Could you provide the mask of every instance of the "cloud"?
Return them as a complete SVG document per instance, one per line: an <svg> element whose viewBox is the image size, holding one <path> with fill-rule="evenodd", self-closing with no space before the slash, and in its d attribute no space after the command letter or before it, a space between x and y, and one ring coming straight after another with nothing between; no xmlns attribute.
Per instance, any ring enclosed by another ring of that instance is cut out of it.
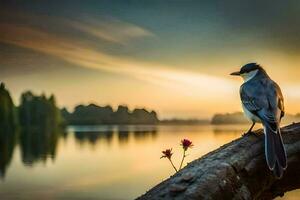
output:
<svg viewBox="0 0 300 200"><path fill-rule="evenodd" d="M101 39L103 39L110 42L121 44L125 44L132 40L142 38L149 37L153 37L154 35L153 33L139 26L126 22L113 18L101 18L97 20L97 21L91 18L89 18L84 21L86 22L73 21L69 20L69 25L78 30Z"/></svg>
<svg viewBox="0 0 300 200"><path fill-rule="evenodd" d="M162 65L157 63L152 63L139 61L126 57L111 55L101 50L96 49L81 41L76 40L59 35L50 33L35 27L17 24L0 23L0 30L6 30L0 32L0 42L34 50L49 55L54 56L68 62L82 67L96 69L118 74L144 81L178 91L185 95L197 96L197 94L208 100L212 95L216 95L215 91L221 91L225 94L233 88L233 84L227 80L207 75L186 72L185 70L176 70L169 66ZM126 23L122 22L118 22L120 26L111 25L110 30L117 29L121 26L130 27L121 34L123 37L121 41L125 41L130 38L143 36L141 29L131 27ZM196 94L195 89L206 92L205 96L200 92ZM207 90L207 85L209 82L211 90Z"/></svg>
<svg viewBox="0 0 300 200"><path fill-rule="evenodd" d="M124 45L128 43L140 39L155 37L155 34L148 30L138 25L121 20L113 17L101 15L85 16L81 16L79 19L75 17L66 17L52 16L39 14L35 14L32 12L25 12L22 10L16 10L12 8L8 7L0 11L0 23L7 23L13 25L22 25L28 27L35 28L57 35L63 35L72 38L81 37L77 39L84 39L92 36L97 39L100 39L100 44L102 39L103 40L110 42ZM2 32L7 32L9 31L4 29L0 28Z"/></svg>
<svg viewBox="0 0 300 200"><path fill-rule="evenodd" d="M117 79L114 80L115 87L119 88L118 91L123 91L125 95L120 95L120 92L116 93L120 102L126 102L135 106L164 107L165 110L171 110L176 108L177 112L186 113L183 115L192 115L199 114L199 105L204 106L200 113L205 117L206 112L210 112L210 106L218 101L220 96L224 96L231 100L221 103L232 105L234 101L233 97L237 90L237 87L235 83L225 78L219 78L212 75L208 75L190 72L186 69L179 69L171 65L134 59L128 56L123 56L106 51L110 46L103 47L100 40L91 40L90 35L86 32L82 35L74 35L76 28L69 26L68 20L52 20L47 17L43 18L51 21L51 27L41 27L34 24L16 23L5 23L0 21L0 39L0 43L3 43L32 50L52 57L58 60L70 63L70 66L79 67L87 69L99 70L99 72L107 72L115 74L122 79L131 83L123 87L127 89L122 90L123 86L117 84L123 83ZM95 94L97 90L97 85L91 85L87 87L94 88L91 96L85 98L91 98L96 99L99 95ZM106 97L108 102L118 102L112 98ZM64 30L56 30L53 28L66 26ZM187 107L193 107L187 113L183 110ZM19 70L23 71L21 61L19 61ZM110 95L113 89L108 89L106 95ZM140 37L135 38L131 36L129 40L134 41ZM134 91L129 98L127 91ZM113 88L109 84L106 88ZM99 76L99 83L101 83L101 77ZM128 42L124 47L128 48ZM98 98L103 100L103 96ZM224 110L228 107L224 105ZM73 100L67 100L73 103ZM85 90L86 97L88 94ZM43 22L48 25L46 21Z"/></svg>

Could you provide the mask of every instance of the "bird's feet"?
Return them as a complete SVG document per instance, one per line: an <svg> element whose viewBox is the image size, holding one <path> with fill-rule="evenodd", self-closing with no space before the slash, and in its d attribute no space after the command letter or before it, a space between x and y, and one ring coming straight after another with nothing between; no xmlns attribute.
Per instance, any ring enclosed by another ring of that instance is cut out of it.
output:
<svg viewBox="0 0 300 200"><path fill-rule="evenodd" d="M255 131L256 132L250 131L248 131L244 133L243 132L242 136L251 135L253 135L257 137L261 135L259 132Z"/></svg>
<svg viewBox="0 0 300 200"><path fill-rule="evenodd" d="M247 135L249 135L253 132L250 131L248 131L242 134L243 137Z"/></svg>

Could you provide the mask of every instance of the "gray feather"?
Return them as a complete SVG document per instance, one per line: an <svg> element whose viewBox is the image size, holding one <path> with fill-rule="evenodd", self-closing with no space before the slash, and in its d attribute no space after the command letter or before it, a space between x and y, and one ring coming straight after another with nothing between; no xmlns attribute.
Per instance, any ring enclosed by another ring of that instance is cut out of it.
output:
<svg viewBox="0 0 300 200"><path fill-rule="evenodd" d="M275 142L273 136L274 133L273 132L267 125L264 130L265 132L265 155L267 163L267 164L270 170L273 170L275 166L276 162L276 157Z"/></svg>
<svg viewBox="0 0 300 200"><path fill-rule="evenodd" d="M265 135L265 153L266 159L269 169L273 171L275 176L279 179L281 177L284 169L286 169L287 165L287 161L286 154L281 135L280 128L278 123L273 123L265 122L264 120L263 124L265 128L264 127Z"/></svg>
<svg viewBox="0 0 300 200"><path fill-rule="evenodd" d="M283 171L284 169L276 162L273 172L276 178L280 179L283 175Z"/></svg>

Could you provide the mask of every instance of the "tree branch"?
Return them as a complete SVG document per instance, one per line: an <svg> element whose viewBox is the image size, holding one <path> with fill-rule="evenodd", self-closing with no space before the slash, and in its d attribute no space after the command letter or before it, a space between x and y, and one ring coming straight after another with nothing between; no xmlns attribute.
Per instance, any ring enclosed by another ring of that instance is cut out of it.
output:
<svg viewBox="0 0 300 200"><path fill-rule="evenodd" d="M288 158L288 167L282 179L277 180L267 166L264 155L264 136L261 129L255 132L260 136L250 135L246 135L227 144L190 163L184 168L168 179L159 184L137 199L140 200L161 199L166 200L170 199L183 200L210 199L272 199L278 196L283 196L285 192L300 188L300 123L294 123L282 129L282 135L285 145Z"/></svg>

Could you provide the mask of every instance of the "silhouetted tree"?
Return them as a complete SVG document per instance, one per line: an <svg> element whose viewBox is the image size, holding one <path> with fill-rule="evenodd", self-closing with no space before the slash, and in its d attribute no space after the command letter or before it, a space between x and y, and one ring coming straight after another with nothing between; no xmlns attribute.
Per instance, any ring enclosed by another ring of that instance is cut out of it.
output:
<svg viewBox="0 0 300 200"><path fill-rule="evenodd" d="M132 113L131 122L137 124L156 124L158 121L156 112L153 111L149 113L147 110L143 109L134 109Z"/></svg>
<svg viewBox="0 0 300 200"><path fill-rule="evenodd" d="M62 118L59 110L56 106L55 98L52 94L48 99L43 93L41 96L35 96L32 92L28 91L21 95L21 103L19 107L19 121L21 126L26 129L39 129L44 131L46 130L50 131L54 130L58 128L62 122Z"/></svg>
<svg viewBox="0 0 300 200"><path fill-rule="evenodd" d="M79 125L82 124L86 125L105 124L109 124L112 118L113 110L111 106L109 106L101 107L94 104L91 104L87 106L81 105L76 106L74 111L71 115L70 113L67 118L68 124L75 124Z"/></svg>
<svg viewBox="0 0 300 200"><path fill-rule="evenodd" d="M87 106L83 105L79 105L75 107L74 113L69 113L66 109L62 109L61 112L65 119L67 124L78 125L85 125L108 124L121 124L119 125L126 124L155 124L159 122L157 115L155 111L149 112L144 109L134 109L132 113L129 110L127 106L121 106L123 105L118 106L118 109L114 112L111 106L107 106L103 107L93 104Z"/></svg>
<svg viewBox="0 0 300 200"><path fill-rule="evenodd" d="M7 132L7 133L11 132L15 129L16 123L15 110L13 102L11 97L8 91L5 87L4 83L1 83L0 86L0 132Z"/></svg>
<svg viewBox="0 0 300 200"><path fill-rule="evenodd" d="M13 153L16 142L16 136L15 132L17 123L16 116L16 111L11 97L9 91L5 88L5 84L1 82L0 87L0 174L2 178L5 174L6 170L12 158Z"/></svg>
<svg viewBox="0 0 300 200"><path fill-rule="evenodd" d="M130 115L129 110L127 106L125 106L119 105L117 111L113 114L113 118L117 125L118 124L129 124L130 120Z"/></svg>

